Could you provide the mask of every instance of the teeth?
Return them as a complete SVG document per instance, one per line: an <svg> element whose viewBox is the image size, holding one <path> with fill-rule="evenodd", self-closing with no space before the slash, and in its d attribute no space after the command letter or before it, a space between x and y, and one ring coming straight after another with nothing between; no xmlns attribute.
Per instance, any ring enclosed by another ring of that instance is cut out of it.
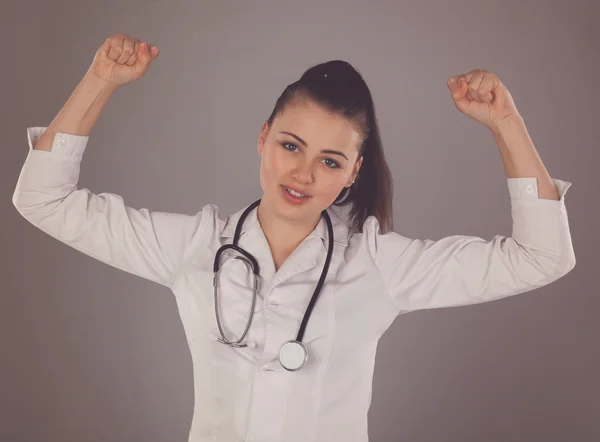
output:
<svg viewBox="0 0 600 442"><path fill-rule="evenodd" d="M286 188L291 195L302 198L306 196L302 194L294 191L294 190L287 188Z"/></svg>

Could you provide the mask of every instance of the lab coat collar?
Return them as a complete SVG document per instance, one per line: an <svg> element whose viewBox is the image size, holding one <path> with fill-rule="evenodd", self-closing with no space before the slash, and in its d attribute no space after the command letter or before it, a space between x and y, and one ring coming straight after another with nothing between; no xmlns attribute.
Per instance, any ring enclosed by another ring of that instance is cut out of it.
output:
<svg viewBox="0 0 600 442"><path fill-rule="evenodd" d="M343 246L347 246L348 242L348 224L330 207L326 209L331 219L334 235L334 243ZM226 224L222 232L221 236L227 238L233 238L237 224L241 216L248 206L246 206L228 217ZM258 206L249 213L244 221L241 231L240 237L253 229L262 229L257 216ZM320 237L323 241L326 251L328 246L328 231L325 219L321 217L320 221L312 232L308 235L307 239L314 236Z"/></svg>
<svg viewBox="0 0 600 442"><path fill-rule="evenodd" d="M324 264L329 244L329 238L326 220L322 216L316 227L303 241L290 257L295 259L287 259L283 266L276 272L268 242L260 225L257 214L258 206L247 215L241 230L239 245L254 255L258 262L261 276L265 280L272 281L272 287L295 275L318 265ZM334 234L334 252L336 246L346 247L348 243L348 235L349 227L343 218L330 208L326 209L330 217ZM220 236L227 239L227 243L232 243L237 224L247 205L227 218L225 226ZM320 244L319 250L315 250L315 238Z"/></svg>

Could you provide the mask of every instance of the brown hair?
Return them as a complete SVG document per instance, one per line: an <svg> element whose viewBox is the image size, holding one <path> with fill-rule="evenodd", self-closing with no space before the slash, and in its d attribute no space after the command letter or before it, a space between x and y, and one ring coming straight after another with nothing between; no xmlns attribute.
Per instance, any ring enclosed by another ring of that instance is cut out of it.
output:
<svg viewBox="0 0 600 442"><path fill-rule="evenodd" d="M306 71L299 80L287 86L277 101L268 121L270 127L276 116L284 111L285 106L295 101L308 99L329 111L346 117L354 124L362 135L362 140L357 159L363 156L363 162L354 184L348 188L344 187L332 205L341 207L351 205L349 213L350 225L353 230L360 232L367 217L373 215L379 221L381 233L385 233L393 229L392 198L393 194L392 177L385 158L371 93L361 74L348 62L340 60L333 60L313 66Z"/></svg>

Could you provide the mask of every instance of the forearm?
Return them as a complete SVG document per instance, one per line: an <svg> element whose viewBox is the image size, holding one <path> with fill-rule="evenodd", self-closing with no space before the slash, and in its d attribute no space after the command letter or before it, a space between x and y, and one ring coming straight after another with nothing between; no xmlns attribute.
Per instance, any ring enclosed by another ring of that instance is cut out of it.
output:
<svg viewBox="0 0 600 442"><path fill-rule="evenodd" d="M523 119L520 115L513 118L508 118L499 123L491 129L497 144L505 169L508 178L532 177L537 178L539 198L558 200L559 198L557 190L536 149L530 137Z"/></svg>
<svg viewBox="0 0 600 442"><path fill-rule="evenodd" d="M89 135L101 112L116 89L114 86L108 86L101 78L90 72L87 72L75 89L63 107L53 120L36 144L34 149L41 150L51 151L54 138L57 133L62 133L85 136Z"/></svg>

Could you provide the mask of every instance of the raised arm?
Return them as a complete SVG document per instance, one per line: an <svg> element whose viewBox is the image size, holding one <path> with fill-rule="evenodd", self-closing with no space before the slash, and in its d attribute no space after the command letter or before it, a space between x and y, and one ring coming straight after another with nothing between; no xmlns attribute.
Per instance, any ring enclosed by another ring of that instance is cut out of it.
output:
<svg viewBox="0 0 600 442"><path fill-rule="evenodd" d="M571 183L553 178L561 199L556 201L538 198L536 178L509 178L507 181L512 210L513 228L511 237L496 235L490 240L473 236L455 235L436 240L409 239L392 231L383 235L378 233L379 228L376 218L370 217L365 226L366 238L373 260L381 275L386 289L399 312L474 304L490 301L530 291L548 284L567 274L575 265L575 260L564 197Z"/></svg>
<svg viewBox="0 0 600 442"><path fill-rule="evenodd" d="M151 212L145 209L136 210L126 205L119 195L104 193L98 195L77 187L81 162L91 130L110 97L118 87L143 76L151 60L157 57L157 49L152 51L135 39L119 34L105 41L98 51L90 68L59 113L48 127L28 127L29 151L19 177L13 197L13 203L21 215L44 232L82 252L115 267L167 286L172 285L191 245L202 238L208 218L204 210L194 215Z"/></svg>
<svg viewBox="0 0 600 442"><path fill-rule="evenodd" d="M377 219L370 218L366 226L366 236L375 265L379 268L384 284L399 311L464 305L488 301L532 290L545 285L567 274L576 264L564 197L571 183L550 177L528 133L522 117L517 111L509 92L494 74L476 69L467 74L453 77L447 82L455 103L459 110L489 128L493 134L506 170L513 225L511 237L497 236L490 240L474 237L458 235L447 237L437 241L409 239L393 232L379 235Z"/></svg>

